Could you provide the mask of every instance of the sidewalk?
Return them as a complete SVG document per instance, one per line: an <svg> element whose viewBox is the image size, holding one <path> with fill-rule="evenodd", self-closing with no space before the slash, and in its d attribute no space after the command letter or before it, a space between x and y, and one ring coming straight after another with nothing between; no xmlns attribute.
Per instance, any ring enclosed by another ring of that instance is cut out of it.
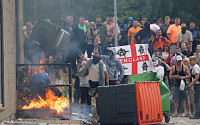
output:
<svg viewBox="0 0 200 125"><path fill-rule="evenodd" d="M200 125L200 119L192 119L192 120L188 118L190 117L170 117L170 123L162 123L162 125Z"/></svg>

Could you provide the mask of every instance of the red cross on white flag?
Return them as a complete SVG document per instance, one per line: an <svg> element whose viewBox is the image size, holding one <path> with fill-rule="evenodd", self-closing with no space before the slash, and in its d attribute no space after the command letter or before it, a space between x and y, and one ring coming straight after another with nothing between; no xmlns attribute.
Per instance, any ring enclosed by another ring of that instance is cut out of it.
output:
<svg viewBox="0 0 200 125"><path fill-rule="evenodd" d="M131 45L121 46L115 47L117 52L116 56L122 63L124 67L124 70L125 74L123 75L129 75L138 74L151 71L152 66L150 62L151 58L149 52L148 53L148 48L147 44L134 44L136 45Z"/></svg>

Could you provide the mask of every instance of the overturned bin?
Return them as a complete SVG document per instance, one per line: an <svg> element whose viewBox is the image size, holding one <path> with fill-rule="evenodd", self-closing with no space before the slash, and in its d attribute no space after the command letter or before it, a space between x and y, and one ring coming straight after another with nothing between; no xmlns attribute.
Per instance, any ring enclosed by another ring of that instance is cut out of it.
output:
<svg viewBox="0 0 200 125"><path fill-rule="evenodd" d="M62 29L61 28L61 27L56 24L52 23L53 22L48 22L44 20L38 20L35 26L34 25L30 38L38 42L42 45L47 46L45 47L55 48L62 49L60 50L66 49L66 48L70 41L70 34L66 31Z"/></svg>
<svg viewBox="0 0 200 125"><path fill-rule="evenodd" d="M150 73L146 73L138 74L130 76L128 76L129 83L141 82L148 81L159 81L160 90L161 96L162 106L162 110L165 117L165 121L168 123L170 120L170 118L168 114L170 113L170 92L168 88L165 84L157 74L157 73L152 72Z"/></svg>
<svg viewBox="0 0 200 125"><path fill-rule="evenodd" d="M101 86L98 87L98 97L96 98L97 114L99 115L100 119L100 124L109 125L115 124L122 125L130 124L135 125L138 123L137 110L136 101L136 97L135 84L121 84L121 85Z"/></svg>

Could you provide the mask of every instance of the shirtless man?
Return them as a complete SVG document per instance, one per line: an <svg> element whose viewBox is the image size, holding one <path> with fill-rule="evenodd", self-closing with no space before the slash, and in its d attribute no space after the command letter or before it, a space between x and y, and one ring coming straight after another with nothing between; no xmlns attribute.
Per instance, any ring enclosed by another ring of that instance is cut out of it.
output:
<svg viewBox="0 0 200 125"><path fill-rule="evenodd" d="M113 22L112 17L108 17L106 18L107 28L107 34L112 34L112 36L116 35L115 34L115 26ZM113 38L113 37L112 37L112 38Z"/></svg>

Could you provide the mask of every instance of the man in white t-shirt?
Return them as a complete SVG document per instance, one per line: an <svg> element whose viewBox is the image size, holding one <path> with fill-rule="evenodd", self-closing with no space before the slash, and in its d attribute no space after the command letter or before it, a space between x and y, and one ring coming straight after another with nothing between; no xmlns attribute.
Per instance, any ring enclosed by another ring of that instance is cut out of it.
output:
<svg viewBox="0 0 200 125"><path fill-rule="evenodd" d="M190 119L200 119L200 83L199 78L200 68L197 64L197 58L195 56L191 56L189 59L190 61L190 65L193 66L191 73L192 78L192 82L189 86L188 84L188 88L190 88L194 85L195 100L196 110L195 114L192 118L191 116Z"/></svg>
<svg viewBox="0 0 200 125"><path fill-rule="evenodd" d="M100 52L99 54L98 52L94 54L92 59L89 59L85 58L83 54L81 54L79 55L81 59L87 62L87 64L83 70L82 69L79 73L75 74L80 77L85 77L89 80L90 88L97 88L100 84L100 86L104 86L104 85L109 83L109 78L107 70L106 72L106 67L104 63L103 62L102 60L101 62ZM105 82L106 80L106 84Z"/></svg>

